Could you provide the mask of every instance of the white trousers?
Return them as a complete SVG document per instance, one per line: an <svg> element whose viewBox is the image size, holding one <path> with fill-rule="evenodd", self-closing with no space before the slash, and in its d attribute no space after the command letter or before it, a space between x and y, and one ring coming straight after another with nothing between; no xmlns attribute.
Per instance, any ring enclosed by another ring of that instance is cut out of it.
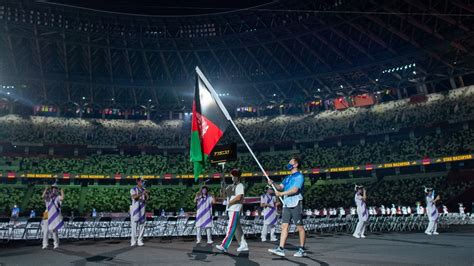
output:
<svg viewBox="0 0 474 266"><path fill-rule="evenodd" d="M275 232L276 228L275 225L265 224L264 224L262 228L261 237L262 241L266 241L267 234L270 232L270 239L273 240L271 241L276 240Z"/></svg>
<svg viewBox="0 0 474 266"><path fill-rule="evenodd" d="M212 236L211 231L212 233L212 228L208 227L210 228L203 228L206 230L207 236L207 240L208 242L212 242ZM201 227L197 227L196 229L196 233L197 241L200 242L202 238L201 237L201 229L202 229Z"/></svg>
<svg viewBox="0 0 474 266"><path fill-rule="evenodd" d="M360 218L355 229L354 234L355 235L360 236L364 235L367 224L368 223L364 221L363 222Z"/></svg>
<svg viewBox="0 0 474 266"><path fill-rule="evenodd" d="M437 221L435 220L431 221L430 220L427 228L425 232L430 233L438 232L437 231Z"/></svg>
<svg viewBox="0 0 474 266"><path fill-rule="evenodd" d="M145 228L145 223L140 223L131 221L131 244L134 245L138 242L139 243L143 243L143 239Z"/></svg>
<svg viewBox="0 0 474 266"><path fill-rule="evenodd" d="M43 242L42 244L45 249L48 245L49 235L52 235L54 243L54 247L58 247L59 245L59 241L58 232L56 231L49 231L48 228L48 224L47 220L42 220L41 224L43 233Z"/></svg>

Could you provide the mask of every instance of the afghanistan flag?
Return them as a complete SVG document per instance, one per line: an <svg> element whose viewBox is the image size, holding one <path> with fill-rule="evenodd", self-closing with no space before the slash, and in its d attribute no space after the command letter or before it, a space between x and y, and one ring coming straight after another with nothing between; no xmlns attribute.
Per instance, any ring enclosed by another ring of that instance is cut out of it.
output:
<svg viewBox="0 0 474 266"><path fill-rule="evenodd" d="M192 110L192 122L190 148L190 159L194 164L194 178L196 182L203 169L205 162L213 149L222 136L228 125L228 120L218 104L219 99L215 99L211 93L212 88L200 71L197 68L197 73L194 98Z"/></svg>

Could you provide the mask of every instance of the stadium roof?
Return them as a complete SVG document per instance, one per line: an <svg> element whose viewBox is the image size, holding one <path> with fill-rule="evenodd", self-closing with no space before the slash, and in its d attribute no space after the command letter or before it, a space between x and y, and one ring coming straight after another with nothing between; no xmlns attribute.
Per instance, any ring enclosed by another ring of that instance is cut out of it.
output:
<svg viewBox="0 0 474 266"><path fill-rule="evenodd" d="M265 7L265 4L271 3L277 1L265 0L227 0L223 1L211 0L188 1L182 0L141 0L129 1L125 0L105 1L64 0L42 0L42 2L57 5L81 8L87 10L91 10L126 14L144 16L194 16L201 15L220 14L230 12L237 12L244 9L253 8L260 8Z"/></svg>
<svg viewBox="0 0 474 266"><path fill-rule="evenodd" d="M269 3L262 1L242 1L236 10L228 10L232 5L220 5L206 0L202 6L203 13L169 15L148 6L136 8L131 5L131 14L124 14L129 8L123 5L83 4L87 1L66 1L72 5L62 5L60 1L24 1L5 0L0 5L0 84L16 84L16 94L38 103L59 103L80 101L83 97L94 103L105 104L111 100L124 105L137 105L151 100L163 108L179 108L191 105L194 67L199 65L217 89L239 103L261 104L276 98L287 102L329 97L361 91L374 91L386 88L408 88L420 84L436 87L448 87L460 77L470 77L474 68L473 52L474 44L474 6L470 1L450 0L435 0L427 2L392 0L382 2L373 0L288 0ZM177 3L182 7L190 4L183 1ZM259 3L251 8L249 3ZM227 12L214 12L221 9Z"/></svg>

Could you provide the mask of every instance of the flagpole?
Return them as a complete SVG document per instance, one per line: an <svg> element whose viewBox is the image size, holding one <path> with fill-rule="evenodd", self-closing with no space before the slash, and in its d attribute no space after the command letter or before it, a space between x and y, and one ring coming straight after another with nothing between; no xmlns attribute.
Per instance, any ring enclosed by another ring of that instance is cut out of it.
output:
<svg viewBox="0 0 474 266"><path fill-rule="evenodd" d="M264 175L268 181L273 181L270 179L263 167L259 161L251 148L243 136L231 117L224 105L221 101L214 89L210 83L198 67L196 65L196 71L197 73L200 77L209 90L211 94L216 101L217 104L221 110L224 114L226 118L232 125L235 129L247 148L255 161ZM277 191L273 183L274 182L271 182L271 185L274 191ZM279 198L281 202L285 205L283 200L281 196Z"/></svg>

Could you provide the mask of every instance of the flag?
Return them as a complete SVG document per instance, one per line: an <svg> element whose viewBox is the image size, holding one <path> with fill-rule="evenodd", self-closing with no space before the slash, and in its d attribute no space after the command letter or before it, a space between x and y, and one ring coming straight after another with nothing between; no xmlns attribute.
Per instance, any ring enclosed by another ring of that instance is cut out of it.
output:
<svg viewBox="0 0 474 266"><path fill-rule="evenodd" d="M211 93L212 88L205 78L198 73L196 78L195 91L192 112L191 139L190 144L190 159L194 164L194 178L196 182L204 167L205 162L209 155L224 133L228 125L228 121L218 103L219 99L216 100L213 96L213 94L217 96L215 93Z"/></svg>

